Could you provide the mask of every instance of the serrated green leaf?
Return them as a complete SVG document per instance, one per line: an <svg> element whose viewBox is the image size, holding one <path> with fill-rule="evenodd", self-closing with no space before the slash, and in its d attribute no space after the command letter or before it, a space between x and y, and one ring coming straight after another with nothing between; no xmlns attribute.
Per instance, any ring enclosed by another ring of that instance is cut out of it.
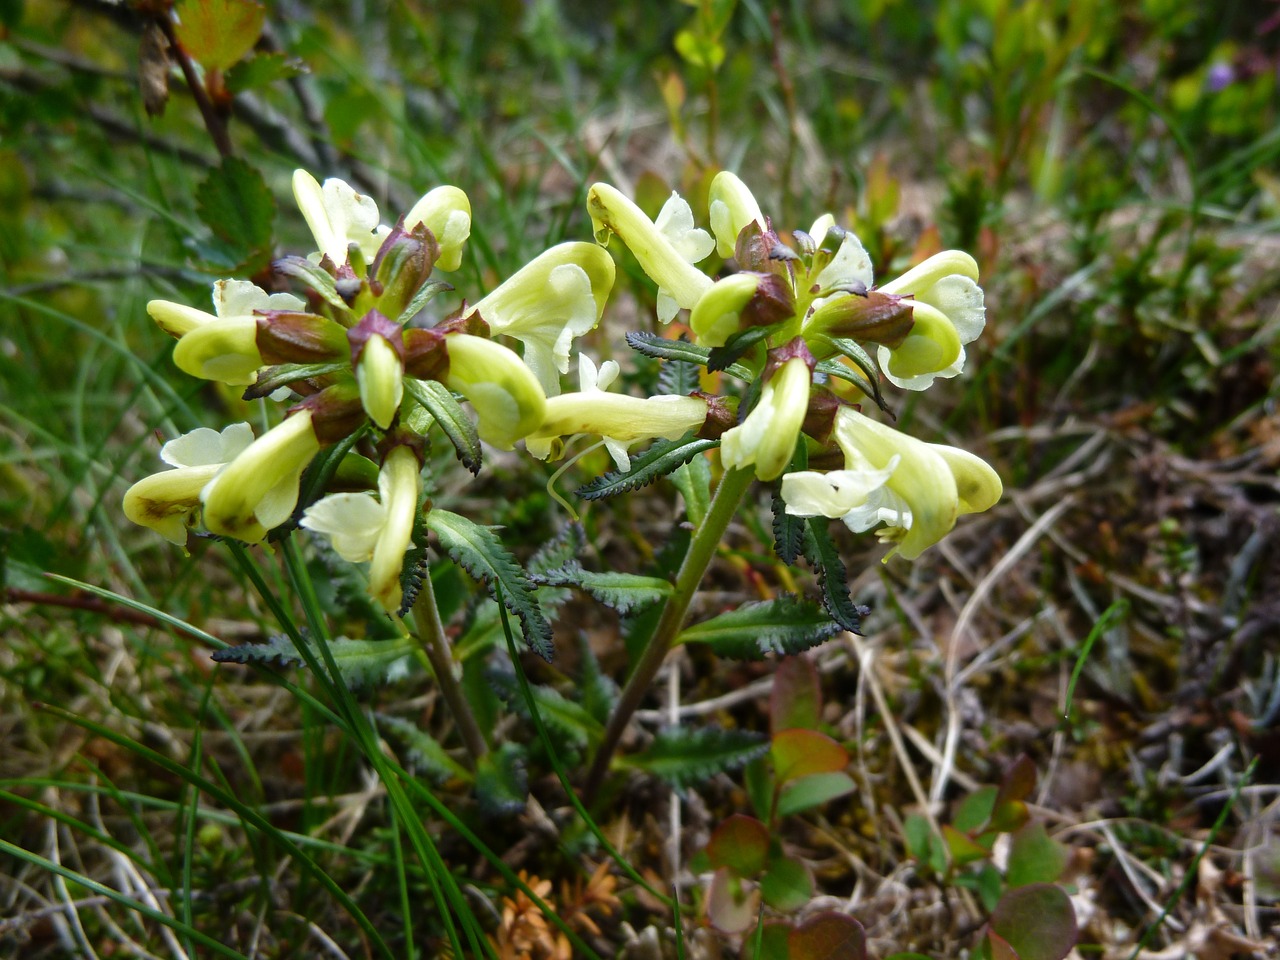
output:
<svg viewBox="0 0 1280 960"><path fill-rule="evenodd" d="M803 554L806 526L806 518L786 513L786 505L776 488L771 498L772 528L775 552L784 563L793 564ZM797 448L803 448L802 443Z"/></svg>
<svg viewBox="0 0 1280 960"><path fill-rule="evenodd" d="M437 381L427 381L406 377L404 381L405 390L423 409L427 411L444 432L454 447L459 460L473 475L477 476L482 464L482 448L476 427L445 385Z"/></svg>
<svg viewBox="0 0 1280 960"><path fill-rule="evenodd" d="M327 642L340 676L350 690L401 678L406 675L411 665L415 642L410 636L387 640L365 640L336 637ZM258 663L296 667L305 665L304 658L287 635L279 635L262 644L245 644L216 651L211 656L216 662L245 664ZM314 647L314 641L308 641Z"/></svg>
<svg viewBox="0 0 1280 960"><path fill-rule="evenodd" d="M749 327L732 334L723 346L713 348L708 355L707 364L708 370L715 371L725 370L759 343L767 339L778 325L773 324L768 326Z"/></svg>
<svg viewBox="0 0 1280 960"><path fill-rule="evenodd" d="M475 523L467 518L449 511L434 509L427 516L426 525L437 537L449 556L474 578L483 582L497 600L500 587L501 601L519 620L525 640L532 650L549 662L553 655L552 631L535 598L532 585L515 559L503 546L492 529Z"/></svg>
<svg viewBox="0 0 1280 960"><path fill-rule="evenodd" d="M724 730L716 727L692 728L676 727L661 731L647 750L623 761L627 764L657 776L678 791L720 773L740 767L768 751L768 740L755 732L743 730Z"/></svg>
<svg viewBox="0 0 1280 960"><path fill-rule="evenodd" d="M293 78L306 72L306 65L300 60L282 53L260 53L250 58L236 62L226 74L225 83L228 90L233 93L239 93L268 86L276 81Z"/></svg>
<svg viewBox="0 0 1280 960"><path fill-rule="evenodd" d="M671 340L658 335L646 332L627 332L626 342L635 350L647 356L658 359L707 366L711 348L694 344L684 340ZM731 364L724 368L724 372L736 378L746 381L754 379L754 374L747 367L737 364Z"/></svg>
<svg viewBox="0 0 1280 960"><path fill-rule="evenodd" d="M509 742L479 758L475 778L475 788L477 801L481 810L490 815L510 816L519 813L524 809L528 792L528 783L525 750L518 744Z"/></svg>
<svg viewBox="0 0 1280 960"><path fill-rule="evenodd" d="M585 709L583 705L568 699L552 688L531 684L529 689L541 718L547 727L565 738L567 742L577 747L598 743L603 734L603 725ZM499 694L516 712L525 717L529 717L527 705L519 693L514 675L493 671L490 675L491 682Z"/></svg>
<svg viewBox="0 0 1280 960"><path fill-rule="evenodd" d="M680 492L684 500L687 520L696 527L700 525L709 510L711 499L711 466L706 457L696 457L675 470L668 477Z"/></svg>
<svg viewBox="0 0 1280 960"><path fill-rule="evenodd" d="M771 600L748 603L711 619L686 628L677 639L677 644L692 643L707 643L718 655L733 659L756 660L763 659L770 654L791 655L810 648L838 633L841 627L813 604L786 595Z"/></svg>
<svg viewBox="0 0 1280 960"><path fill-rule="evenodd" d="M177 18L174 28L179 41L186 52L208 70L226 70L242 58L253 48L261 34L265 16L265 7L254 0L180 0L175 9Z"/></svg>
<svg viewBox="0 0 1280 960"><path fill-rule="evenodd" d="M777 810L778 816L786 816L819 806L853 792L856 788L856 784L848 774L841 772L829 772L809 775L798 779L786 785L780 793Z"/></svg>
<svg viewBox="0 0 1280 960"><path fill-rule="evenodd" d="M719 446L720 441L687 436L677 440L661 440L640 454L631 458L630 472L612 471L576 490L578 497L588 500L604 499L637 489L654 482L660 477L668 474L695 457Z"/></svg>
<svg viewBox="0 0 1280 960"><path fill-rule="evenodd" d="M244 160L234 157L225 157L217 168L212 169L196 189L197 213L201 220L240 262L245 272L254 272L267 264L270 254L275 202L260 172Z"/></svg>
<svg viewBox="0 0 1280 960"><path fill-rule="evenodd" d="M671 594L672 586L668 581L658 578L625 573L587 571L576 561L571 561L559 569L548 571L536 578L536 582L550 586L562 586L575 587L584 590L599 602L624 615L649 607Z"/></svg>
<svg viewBox="0 0 1280 960"><path fill-rule="evenodd" d="M699 390L701 385L697 366L681 361L668 361L661 364L658 378L656 394L663 395L687 396Z"/></svg>
<svg viewBox="0 0 1280 960"><path fill-rule="evenodd" d="M619 693L618 687L611 677L602 671L585 633L581 639L581 652L582 676L581 680L582 704L589 714L601 724L605 723L611 715L618 699Z"/></svg>
<svg viewBox="0 0 1280 960"><path fill-rule="evenodd" d="M437 783L453 778L460 778L468 781L472 780L472 774L450 756L436 739L409 721L399 717L378 713L374 715L378 727L389 732L404 745L410 766L416 771L423 773Z"/></svg>
<svg viewBox="0 0 1280 960"><path fill-rule="evenodd" d="M823 602L828 614L845 630L860 636L860 620L866 611L853 602L847 585L846 570L831 540L828 529L830 521L823 517L807 517L807 530L805 538L805 555L818 576L823 593Z"/></svg>

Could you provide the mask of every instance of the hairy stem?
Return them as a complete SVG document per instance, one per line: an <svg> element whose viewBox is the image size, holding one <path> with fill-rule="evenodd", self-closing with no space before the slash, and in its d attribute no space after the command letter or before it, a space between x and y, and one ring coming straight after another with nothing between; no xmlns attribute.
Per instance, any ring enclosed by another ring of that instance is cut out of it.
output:
<svg viewBox="0 0 1280 960"><path fill-rule="evenodd" d="M436 681L461 735L472 766L488 751L488 746L454 672L454 662L440 616L429 572L423 578L421 589L413 608L417 637L436 677Z"/></svg>
<svg viewBox="0 0 1280 960"><path fill-rule="evenodd" d="M706 517L694 534L677 575L673 591L668 597L656 629L630 675L610 719L589 771L584 790L584 799L590 805L608 771L612 757L631 717L639 707L682 628L692 599L754 475L753 470L728 470L720 481Z"/></svg>

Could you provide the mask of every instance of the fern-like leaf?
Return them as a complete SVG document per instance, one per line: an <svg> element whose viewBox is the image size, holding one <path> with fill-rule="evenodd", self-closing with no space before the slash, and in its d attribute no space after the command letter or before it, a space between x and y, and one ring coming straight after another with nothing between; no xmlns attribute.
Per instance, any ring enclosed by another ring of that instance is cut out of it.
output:
<svg viewBox="0 0 1280 960"><path fill-rule="evenodd" d="M404 745L410 765L415 771L423 773L437 783L453 778L459 778L469 781L473 778L469 771L451 757L436 739L409 721L399 717L379 713L374 715L378 726L391 734Z"/></svg>
<svg viewBox="0 0 1280 960"><path fill-rule="evenodd" d="M768 752L769 742L765 735L745 730L726 730L714 727L694 728L675 727L659 732L647 750L626 760L627 764L657 776L678 791L722 773L739 768Z"/></svg>
<svg viewBox="0 0 1280 960"><path fill-rule="evenodd" d="M773 535L775 552L786 564L793 564L802 555L804 547L806 524L805 518L788 514L785 509L786 505L776 488L771 501Z"/></svg>
<svg viewBox="0 0 1280 960"><path fill-rule="evenodd" d="M612 471L576 490L578 497L589 500L603 499L634 490L652 483L700 454L719 446L720 441L687 436L678 440L660 440L639 455L631 459L631 468L629 472Z"/></svg>
<svg viewBox="0 0 1280 960"><path fill-rule="evenodd" d="M549 662L553 655L552 631L535 598L532 584L514 557L505 549L492 529L475 523L467 518L449 511L434 509L427 515L426 526L435 533L448 555L474 578L484 583L495 598L500 600L519 620L525 640L532 650Z"/></svg>
<svg viewBox="0 0 1280 960"><path fill-rule="evenodd" d="M475 782L476 796L481 812L491 815L509 816L521 812L524 808L528 792L528 782L525 749L515 742L507 742L497 749L484 755L478 759Z"/></svg>
<svg viewBox="0 0 1280 960"><path fill-rule="evenodd" d="M750 603L688 628L679 635L678 643L703 643L709 645L717 655L738 660L760 660L770 654L793 655L820 644L843 629L817 606L789 596L774 599Z"/></svg>
<svg viewBox="0 0 1280 960"><path fill-rule="evenodd" d="M546 726L572 745L580 748L590 743L598 743L603 734L603 725L587 711L583 705L567 698L553 688L530 684L529 689L539 714ZM491 687L521 716L529 719L528 705L520 694L514 674L505 672L490 671Z"/></svg>
<svg viewBox="0 0 1280 960"><path fill-rule="evenodd" d="M646 332L630 332L626 334L626 342L634 349L646 356L661 360L706 366L712 349L683 340L671 340L658 335ZM753 379L753 373L747 368L734 362L723 369L728 374L743 381Z"/></svg>
<svg viewBox="0 0 1280 960"><path fill-rule="evenodd" d="M453 445L460 461L473 475L477 475L482 465L482 449L477 429L447 387L437 381L417 380L407 376L404 381L406 391L440 426Z"/></svg>
<svg viewBox="0 0 1280 960"><path fill-rule="evenodd" d="M590 594L593 598L624 616L655 604L669 595L672 589L671 583L663 579L619 572L597 572L584 570L577 561L571 561L562 567L537 576L535 582L549 586L564 586L580 588Z"/></svg>
<svg viewBox="0 0 1280 960"><path fill-rule="evenodd" d="M869 612L867 608L853 602L848 588L846 570L830 537L828 528L830 521L822 517L808 518L805 540L805 555L818 576L823 593L823 603L829 615L845 630L860 635L860 619Z"/></svg>
<svg viewBox="0 0 1280 960"><path fill-rule="evenodd" d="M409 636L386 640L362 640L339 637L328 640L328 647L342 679L350 690L403 678L408 672L415 643ZM211 658L220 663L267 664L296 667L305 665L305 660L288 636L280 634L261 644L244 644L214 652ZM311 646L315 647L314 641L306 640Z"/></svg>

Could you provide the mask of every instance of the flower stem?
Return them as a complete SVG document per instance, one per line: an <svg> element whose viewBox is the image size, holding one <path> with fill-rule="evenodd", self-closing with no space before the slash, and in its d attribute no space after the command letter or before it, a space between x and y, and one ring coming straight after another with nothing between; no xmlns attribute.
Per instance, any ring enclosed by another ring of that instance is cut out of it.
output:
<svg viewBox="0 0 1280 960"><path fill-rule="evenodd" d="M744 495L754 478L752 469L726 471L720 482L705 518L694 534L677 575L673 591L668 597L656 629L631 673L611 716L587 777L583 797L588 804L592 802L608 771L612 757L632 715L639 707L682 628L692 599Z"/></svg>
<svg viewBox="0 0 1280 960"><path fill-rule="evenodd" d="M436 681L461 735L472 766L488 751L488 746L455 674L453 658L440 616L429 571L423 577L421 589L413 608L417 637L436 677Z"/></svg>

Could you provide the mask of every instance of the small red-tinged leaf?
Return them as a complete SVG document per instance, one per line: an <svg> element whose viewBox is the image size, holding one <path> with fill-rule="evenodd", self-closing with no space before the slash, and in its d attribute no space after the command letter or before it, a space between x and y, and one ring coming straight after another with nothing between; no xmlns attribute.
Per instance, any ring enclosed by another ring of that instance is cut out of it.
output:
<svg viewBox="0 0 1280 960"><path fill-rule="evenodd" d="M819 714L821 707L821 695L818 674L812 662L804 657L788 657L780 661L775 671L770 703L771 729L774 734L790 729L816 729L819 724Z"/></svg>
<svg viewBox="0 0 1280 960"><path fill-rule="evenodd" d="M814 774L792 781L783 788L779 798L777 812L779 816L786 816L827 803L831 800L851 793L856 789L856 785L850 776L843 772Z"/></svg>
<svg viewBox="0 0 1280 960"><path fill-rule="evenodd" d="M809 902L813 894L813 882L811 874L801 860L792 857L777 856L770 863L767 871L761 880L761 890L766 904L783 913L794 911Z"/></svg>
<svg viewBox="0 0 1280 960"><path fill-rule="evenodd" d="M791 932L788 939L790 960L866 960L865 932L861 924L849 916L832 912L827 912L816 916Z"/></svg>
<svg viewBox="0 0 1280 960"><path fill-rule="evenodd" d="M989 825L990 829L1000 832L1011 832L1020 828L1026 823L1029 815L1025 802L1034 790L1038 778L1034 762L1024 753L1006 771L993 804Z"/></svg>
<svg viewBox="0 0 1280 960"><path fill-rule="evenodd" d="M179 41L188 54L207 69L226 70L241 59L253 48L261 34L265 16L265 7L254 0L179 0L176 9L178 19L175 28Z"/></svg>
<svg viewBox="0 0 1280 960"><path fill-rule="evenodd" d="M757 920L761 892L753 884L748 885L726 868L721 868L713 874L706 902L707 916L712 925L725 934L741 933L751 928Z"/></svg>
<svg viewBox="0 0 1280 960"><path fill-rule="evenodd" d="M1034 883L1050 883L1058 880L1067 866L1070 854L1066 846L1048 836L1043 824L1037 822L1027 824L1013 835L1007 867L1007 882L1009 887L1019 887Z"/></svg>
<svg viewBox="0 0 1280 960"><path fill-rule="evenodd" d="M756 953L755 930L744 936L740 954L741 960L789 960L788 937L792 928L789 923L774 920L765 922L759 945L759 951Z"/></svg>
<svg viewBox="0 0 1280 960"><path fill-rule="evenodd" d="M941 829L950 854L953 865L960 866L984 859L989 856L990 851L977 843L965 834L961 833L950 825L943 825Z"/></svg>
<svg viewBox="0 0 1280 960"><path fill-rule="evenodd" d="M770 751L776 777L782 783L814 774L843 771L848 766L848 755L844 748L831 738L814 730L800 729L789 729L774 735Z"/></svg>
<svg viewBox="0 0 1280 960"><path fill-rule="evenodd" d="M770 837L767 827L757 819L741 814L734 814L724 821L713 833L707 845L707 852L711 867L728 869L740 877L754 877L764 870L769 851Z"/></svg>
<svg viewBox="0 0 1280 960"><path fill-rule="evenodd" d="M951 823L957 831L967 833L974 833L987 824L990 818L998 792L995 787L982 787L962 799L957 806Z"/></svg>
<svg viewBox="0 0 1280 960"><path fill-rule="evenodd" d="M1060 887L1049 883L1037 883L1007 891L996 906L990 918L991 929L1015 951L1018 960L1063 960L1078 941L1077 921L1070 899Z"/></svg>
<svg viewBox="0 0 1280 960"><path fill-rule="evenodd" d="M1018 954L1009 943L989 928L987 932L987 944L990 954L990 960L1021 960Z"/></svg>

